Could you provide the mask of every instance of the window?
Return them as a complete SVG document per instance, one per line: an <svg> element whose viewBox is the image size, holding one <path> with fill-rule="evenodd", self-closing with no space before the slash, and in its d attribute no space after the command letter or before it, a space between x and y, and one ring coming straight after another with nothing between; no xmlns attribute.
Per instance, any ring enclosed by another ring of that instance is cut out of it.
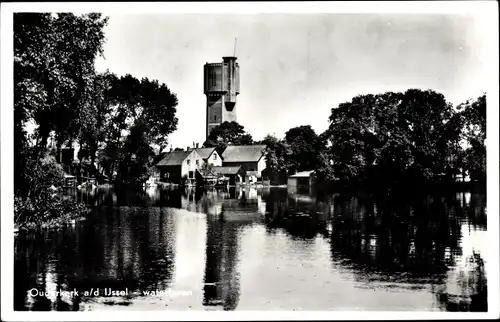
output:
<svg viewBox="0 0 500 322"><path fill-rule="evenodd" d="M189 178L192 179L194 178L194 171L189 171Z"/></svg>
<svg viewBox="0 0 500 322"><path fill-rule="evenodd" d="M190 165L190 160L188 158L187 163L187 165Z"/></svg>
<svg viewBox="0 0 500 322"><path fill-rule="evenodd" d="M214 115L214 121L217 121L217 117L218 116Z"/></svg>
<svg viewBox="0 0 500 322"><path fill-rule="evenodd" d="M215 154L214 153L213 160L217 160L217 155Z"/></svg>
<svg viewBox="0 0 500 322"><path fill-rule="evenodd" d="M199 160L196 160L196 165L199 165Z"/></svg>

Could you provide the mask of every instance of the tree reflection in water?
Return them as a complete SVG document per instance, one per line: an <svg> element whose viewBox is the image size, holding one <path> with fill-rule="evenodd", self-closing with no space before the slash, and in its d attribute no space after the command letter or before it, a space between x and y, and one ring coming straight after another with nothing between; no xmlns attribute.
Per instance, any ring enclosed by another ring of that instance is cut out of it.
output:
<svg viewBox="0 0 500 322"><path fill-rule="evenodd" d="M463 269L457 268L456 258L462 255L461 241L463 236L462 228L471 225L480 230L486 228L485 199L483 194L462 193L455 196L451 195L420 198L398 199L374 197L363 195L334 194L329 196L290 195L284 190L274 190L266 200L266 222L269 230L283 229L291 235L303 238L313 238L319 234L330 236L333 264L340 269L347 269L353 272L357 281L368 288L377 287L372 282L383 283L383 287L404 283L425 286L455 283L460 290L461 298L468 298L459 304L455 304L457 297L439 288L435 291L440 303L448 310L485 311L487 306L486 289L486 279L483 266L475 264L465 274ZM327 219L325 224L312 214L319 212L326 213ZM476 254L474 258L478 259L480 255ZM310 215L304 218L303 213Z"/></svg>
<svg viewBox="0 0 500 322"><path fill-rule="evenodd" d="M140 291L167 288L171 280L174 266L174 241L172 217L166 211L159 208L146 208L126 207L101 207L93 209L95 213L89 215L86 221L74 227L69 226L57 231L36 233L18 237L16 254L16 285L20 289L15 293L17 310L81 310L84 303L99 301L126 305L134 297L140 295ZM41 291L59 290L64 291L79 290L79 296L71 298L34 296L25 299L27 291L33 287ZM116 299L103 297L104 289L121 290L129 289L129 297ZM83 291L99 290L101 297L83 296Z"/></svg>
<svg viewBox="0 0 500 322"><path fill-rule="evenodd" d="M486 231L485 198L483 194L462 193L455 195L419 197L403 199L373 197L368 195L329 194L313 191L288 191L284 189L252 189L232 188L225 190L192 188L150 189L140 192L104 190L88 195L79 191L69 191L93 207L92 212L83 223L57 230L26 234L21 232L15 239L15 283L14 302L16 310L82 310L90 303L95 302L128 305L144 290L167 289L171 286L174 276L176 253L176 221L181 215L175 209L206 214L205 266L203 270L203 307L231 310L237 309L241 294L240 277L241 231L253 225L264 226L268 236L282 231L294 239L322 238L329 241L331 262L334 269L352 272L356 282L355 287L370 288L409 285L413 287L431 287L442 308L451 311L485 311L487 307L486 293L487 285L483 254L478 253L479 248L465 249L464 242L473 231ZM116 290L128 288L130 297L117 299L86 297L26 297L26 291L32 288L43 290L80 290L112 288Z"/></svg>

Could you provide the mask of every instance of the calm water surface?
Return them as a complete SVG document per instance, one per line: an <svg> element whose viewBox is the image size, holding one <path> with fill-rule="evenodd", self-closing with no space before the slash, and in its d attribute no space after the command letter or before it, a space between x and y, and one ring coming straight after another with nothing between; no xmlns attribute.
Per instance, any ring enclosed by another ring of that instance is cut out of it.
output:
<svg viewBox="0 0 500 322"><path fill-rule="evenodd" d="M24 310L346 310L486 311L486 266L487 260L485 195L466 192L406 202L340 194L318 195L312 192L292 193L284 188L211 190L188 189L150 189L144 193L126 193L110 190L100 190L90 194L71 192L91 207L92 211L85 220L64 228L17 235L15 242L15 310ZM54 291L75 291L79 293L57 295ZM109 294L124 290L124 295Z"/></svg>

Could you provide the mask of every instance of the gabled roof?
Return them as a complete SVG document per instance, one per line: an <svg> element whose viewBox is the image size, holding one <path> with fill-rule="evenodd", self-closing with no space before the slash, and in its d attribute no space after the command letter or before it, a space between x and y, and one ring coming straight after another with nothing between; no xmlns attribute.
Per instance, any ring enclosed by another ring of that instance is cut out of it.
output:
<svg viewBox="0 0 500 322"><path fill-rule="evenodd" d="M157 166L170 166L181 165L184 160L194 151L191 150L189 151L174 151L166 153L165 154L163 158L155 165Z"/></svg>
<svg viewBox="0 0 500 322"><path fill-rule="evenodd" d="M202 157L200 158L206 159L210 157L210 156L216 148L214 147L210 147L212 148L200 148L196 149L197 153Z"/></svg>
<svg viewBox="0 0 500 322"><path fill-rule="evenodd" d="M242 166L217 166L212 168L216 174L223 174L221 175L228 174L236 174L240 171L241 167Z"/></svg>
<svg viewBox="0 0 500 322"><path fill-rule="evenodd" d="M265 145L253 145L239 146L235 146L229 145L224 151L221 156L224 162L255 162L259 161L263 154L266 147Z"/></svg>

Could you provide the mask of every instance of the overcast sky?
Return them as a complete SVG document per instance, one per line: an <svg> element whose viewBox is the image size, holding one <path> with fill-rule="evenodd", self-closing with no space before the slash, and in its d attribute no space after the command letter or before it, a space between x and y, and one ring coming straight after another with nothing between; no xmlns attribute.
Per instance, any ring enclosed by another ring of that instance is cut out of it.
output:
<svg viewBox="0 0 500 322"><path fill-rule="evenodd" d="M185 147L194 141L202 143L205 138L206 98L203 92L203 65L207 62L218 62L233 53L234 37L238 37L236 53L240 66L241 92L237 100L238 120L255 139L260 139L270 132L282 137L290 127L309 124L319 133L327 128L330 109L358 94L404 91L409 88L432 89L443 93L448 100L456 104L486 91L485 81L487 69L485 53L488 31L478 17L463 15L441 15L297 14L205 15L195 14L160 15L110 15L109 25L105 29L107 40L104 50L105 59L99 59L97 65L99 70L107 69L119 75L130 74L138 78L147 77L165 83L178 97L177 115L179 119L178 129L168 140L175 147Z"/></svg>

